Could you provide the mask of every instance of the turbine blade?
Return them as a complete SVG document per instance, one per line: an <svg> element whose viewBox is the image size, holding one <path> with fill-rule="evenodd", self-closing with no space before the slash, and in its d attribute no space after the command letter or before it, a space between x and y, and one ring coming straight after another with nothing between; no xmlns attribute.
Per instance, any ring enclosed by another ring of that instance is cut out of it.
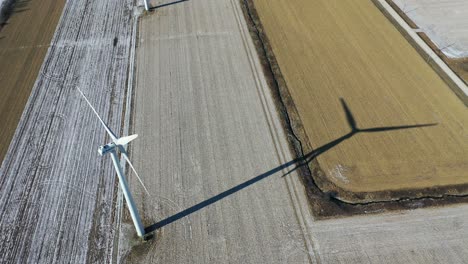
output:
<svg viewBox="0 0 468 264"><path fill-rule="evenodd" d="M97 112L88 99L81 90L77 87L77 89L85 100L90 107L98 118L101 123L104 127L106 131L110 136L113 142L115 142L117 141L117 137L116 136L108 126L106 125Z"/></svg>
<svg viewBox="0 0 468 264"><path fill-rule="evenodd" d="M130 142L138 137L138 135L136 134L128 136L125 137L122 137L116 140L118 141L114 142L118 145L126 145Z"/></svg>
<svg viewBox="0 0 468 264"><path fill-rule="evenodd" d="M127 153L124 148L120 145L119 144L119 148L122 155L125 159L133 171L140 183L143 187L146 193L150 196L150 194L136 170L130 160L127 154Z"/></svg>
<svg viewBox="0 0 468 264"><path fill-rule="evenodd" d="M400 126L382 127L378 127L365 129L361 129L360 132L366 132L370 133L375 132L379 132L395 130L399 130L415 128L422 127L434 126L438 124L436 123L433 123L429 124L422 124L414 125Z"/></svg>
<svg viewBox="0 0 468 264"><path fill-rule="evenodd" d="M345 112L347 121L352 130L354 131L358 130L356 124L356 122L353 116L351 111L347 105L344 99L342 98L340 98L341 103L343 108Z"/></svg>

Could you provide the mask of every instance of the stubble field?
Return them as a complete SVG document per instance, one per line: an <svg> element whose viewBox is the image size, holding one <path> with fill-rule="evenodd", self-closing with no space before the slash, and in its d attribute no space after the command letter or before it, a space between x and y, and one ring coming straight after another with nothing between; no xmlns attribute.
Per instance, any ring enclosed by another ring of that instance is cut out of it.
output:
<svg viewBox="0 0 468 264"><path fill-rule="evenodd" d="M322 191L329 192L341 200L352 203L394 200L404 197L413 198L427 196L462 195L468 192L468 164L466 160L468 153L468 113L466 107L371 1L316 0L278 1L253 0L256 10L294 105L287 110L296 112L295 127L304 132L301 138L304 154L317 161L311 163L315 181ZM382 127L380 131L352 133L349 121L351 114L360 129ZM430 126L404 129L389 129L395 126L408 126L430 124ZM349 109L348 119L341 97Z"/></svg>

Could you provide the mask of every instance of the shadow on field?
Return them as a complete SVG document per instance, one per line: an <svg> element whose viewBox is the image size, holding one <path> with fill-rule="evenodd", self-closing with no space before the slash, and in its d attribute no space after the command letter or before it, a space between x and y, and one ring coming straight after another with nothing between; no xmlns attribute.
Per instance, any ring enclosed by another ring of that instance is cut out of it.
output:
<svg viewBox="0 0 468 264"><path fill-rule="evenodd" d="M32 0L19 0L14 2L13 7L12 13L20 13L26 11L31 9L27 7L29 3Z"/></svg>
<svg viewBox="0 0 468 264"><path fill-rule="evenodd" d="M6 6L2 9L4 10L0 10L0 29L4 26L8 25L8 20L12 15L30 10L31 9L27 7L29 3L32 0L16 0L18 1L12 0L6 0Z"/></svg>
<svg viewBox="0 0 468 264"><path fill-rule="evenodd" d="M344 99L340 98L341 102L349 126L351 130L350 132L324 145L305 155L285 163L271 170L257 176L234 187L210 198L184 210L158 222L146 228L145 231L149 233L174 222L197 211L206 207L220 200L245 188L261 180L293 165L297 165L293 168L281 176L283 177L288 175L302 166L306 165L314 159L344 141L359 133L372 133L425 127L438 125L435 123L399 126L379 127L360 129L357 125L356 121L351 111L347 105Z"/></svg>
<svg viewBox="0 0 468 264"><path fill-rule="evenodd" d="M156 6L149 8L149 10L153 10L168 6L178 4L180 3L190 1L188 0L179 0L177 1L171 2L163 4L160 4Z"/></svg>

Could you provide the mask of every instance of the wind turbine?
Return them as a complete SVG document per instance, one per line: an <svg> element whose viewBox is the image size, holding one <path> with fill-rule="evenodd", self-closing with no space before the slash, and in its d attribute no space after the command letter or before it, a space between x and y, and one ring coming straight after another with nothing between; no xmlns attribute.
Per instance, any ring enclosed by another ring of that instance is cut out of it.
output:
<svg viewBox="0 0 468 264"><path fill-rule="evenodd" d="M145 232L140 216L136 207L127 182L123 174L123 170L118 157L116 149L118 149L122 155L128 163L140 182L147 193L148 192L141 179L135 169L129 158L124 146L138 137L138 135L136 134L124 137L118 138L113 132L105 123L99 115L88 99L81 90L77 88L80 93L90 107L93 111L111 138L112 142L108 144L98 147L98 153L102 156L110 154L116 171L118 176L120 185L121 187L130 212L131 217L135 226L138 237L143 237L145 234Z"/></svg>

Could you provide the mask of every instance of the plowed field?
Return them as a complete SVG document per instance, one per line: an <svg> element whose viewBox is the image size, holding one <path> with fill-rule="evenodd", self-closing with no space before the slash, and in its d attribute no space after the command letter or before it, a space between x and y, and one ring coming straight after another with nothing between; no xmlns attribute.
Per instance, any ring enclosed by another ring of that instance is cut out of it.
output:
<svg viewBox="0 0 468 264"><path fill-rule="evenodd" d="M298 117L293 121L306 132L301 138L305 154L319 150L312 156L317 162L310 163L314 170L314 179L319 187L344 201L354 202L382 201L404 197L439 196L450 194L461 195L468 193L468 110L449 88L371 1L315 0L253 0L256 9L294 104L290 111L297 111ZM366 132L350 133L353 118L360 129L384 127ZM421 124L437 124L432 126L403 129L389 129L393 126L409 126ZM348 117L339 98L343 98L349 109Z"/></svg>
<svg viewBox="0 0 468 264"><path fill-rule="evenodd" d="M5 155L33 86L54 33L64 5L65 1L43 0L22 1L18 1L18 3L6 25L0 31L0 122L1 126L0 135L0 164Z"/></svg>

